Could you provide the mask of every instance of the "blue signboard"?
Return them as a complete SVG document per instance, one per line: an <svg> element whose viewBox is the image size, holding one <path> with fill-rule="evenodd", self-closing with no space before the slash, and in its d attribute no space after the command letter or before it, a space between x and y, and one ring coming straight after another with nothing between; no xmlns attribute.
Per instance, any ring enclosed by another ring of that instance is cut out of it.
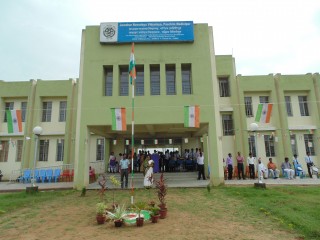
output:
<svg viewBox="0 0 320 240"><path fill-rule="evenodd" d="M192 21L177 21L175 22L139 22L105 23L101 23L100 28L100 42L105 43L116 43L139 42L194 42L194 31L193 26L194 26Z"/></svg>

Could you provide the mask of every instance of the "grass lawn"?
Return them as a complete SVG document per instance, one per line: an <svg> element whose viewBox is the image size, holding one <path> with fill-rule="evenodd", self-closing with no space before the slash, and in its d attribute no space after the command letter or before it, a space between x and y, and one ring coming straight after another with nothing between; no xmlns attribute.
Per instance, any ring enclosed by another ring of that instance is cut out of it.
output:
<svg viewBox="0 0 320 240"><path fill-rule="evenodd" d="M213 188L209 191L204 188L181 188L177 189L169 188L167 197L168 217L155 224L147 223L141 228L126 226L120 229L116 228L110 223L102 225L97 225L95 219L95 204L101 201L98 191L87 191L86 197L80 197L81 192L75 191L55 191L41 192L29 195L23 192L15 193L0 193L0 231L2 236L6 236L6 240L15 239L40 239L46 237L46 239L68 239L101 239L107 235L107 239L149 239L152 231L152 239L303 239L320 239L320 220L319 213L320 191L319 187L309 186L300 187L296 186L270 187L265 190L251 187L221 187ZM135 202L152 200L157 201L155 189L149 190L140 189L135 191L134 198ZM115 190L115 199L117 203L130 205L130 190ZM107 191L104 199L108 205L112 204L113 191Z"/></svg>

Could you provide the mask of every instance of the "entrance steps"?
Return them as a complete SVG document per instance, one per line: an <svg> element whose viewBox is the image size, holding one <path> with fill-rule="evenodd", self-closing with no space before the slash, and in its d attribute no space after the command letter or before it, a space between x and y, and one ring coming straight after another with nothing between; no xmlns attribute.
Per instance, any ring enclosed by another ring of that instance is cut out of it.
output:
<svg viewBox="0 0 320 240"><path fill-rule="evenodd" d="M164 177L169 188L170 187L206 187L209 182L209 180L197 180L198 172L165 172ZM133 178L130 172L129 176L128 181L128 187L131 188L131 184L132 178L133 180L133 184L134 188L144 188L143 184L144 180L144 178L143 174L138 172L139 173L134 173ZM120 174L118 173L106 173L107 185L108 189L122 189L119 187L114 187L111 182L109 178L110 176L114 176L120 183ZM95 182L90 184L87 188L88 189L100 189L100 187L98 183L98 181ZM154 176L154 180L156 181L160 179L160 177L161 173L155 173ZM154 182L153 187L155 187L155 183Z"/></svg>

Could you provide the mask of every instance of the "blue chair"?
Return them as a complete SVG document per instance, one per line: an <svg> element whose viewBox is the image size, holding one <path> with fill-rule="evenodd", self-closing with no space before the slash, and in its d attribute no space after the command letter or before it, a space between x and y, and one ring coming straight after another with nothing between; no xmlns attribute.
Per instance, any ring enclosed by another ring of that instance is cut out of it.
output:
<svg viewBox="0 0 320 240"><path fill-rule="evenodd" d="M46 170L45 169L41 169L39 173L39 183L41 179L42 184L43 182L44 184L46 177Z"/></svg>
<svg viewBox="0 0 320 240"><path fill-rule="evenodd" d="M304 177L304 175L305 175L303 170L301 164L294 164L295 174L295 175L300 177Z"/></svg>
<svg viewBox="0 0 320 240"><path fill-rule="evenodd" d="M39 174L40 173L39 169L35 169L34 172L34 176L35 182L39 182L40 181Z"/></svg>
<svg viewBox="0 0 320 240"><path fill-rule="evenodd" d="M185 166L186 170L193 170L194 169L194 165L192 160L188 159L186 160L185 161Z"/></svg>
<svg viewBox="0 0 320 240"><path fill-rule="evenodd" d="M24 173L22 177L22 179L23 183L28 182L32 181L31 180L31 170L30 169L26 169L25 168Z"/></svg>
<svg viewBox="0 0 320 240"><path fill-rule="evenodd" d="M53 178L56 183L57 181L60 177L61 170L62 169L58 168L54 170L54 173Z"/></svg>
<svg viewBox="0 0 320 240"><path fill-rule="evenodd" d="M53 177L53 170L51 169L47 169L46 172L46 177L49 183L50 181L51 183L51 181Z"/></svg>
<svg viewBox="0 0 320 240"><path fill-rule="evenodd" d="M282 175L283 177L288 179L288 173L285 171L284 170L282 167Z"/></svg>

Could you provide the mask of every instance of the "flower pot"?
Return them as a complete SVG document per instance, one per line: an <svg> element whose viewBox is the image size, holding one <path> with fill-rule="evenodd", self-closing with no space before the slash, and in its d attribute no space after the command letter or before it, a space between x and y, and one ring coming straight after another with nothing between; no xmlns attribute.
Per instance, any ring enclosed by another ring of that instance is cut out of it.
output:
<svg viewBox="0 0 320 240"><path fill-rule="evenodd" d="M153 223L157 223L160 216L161 215L151 215L151 222Z"/></svg>
<svg viewBox="0 0 320 240"><path fill-rule="evenodd" d="M160 219L165 219L167 214L167 208L162 208L164 209L160 209L159 214L160 212Z"/></svg>
<svg viewBox="0 0 320 240"><path fill-rule="evenodd" d="M106 220L106 215L101 214L97 214L96 217L97 223L100 224L104 224Z"/></svg>
<svg viewBox="0 0 320 240"><path fill-rule="evenodd" d="M158 205L160 209L166 209L166 204L160 204Z"/></svg>
<svg viewBox="0 0 320 240"><path fill-rule="evenodd" d="M116 220L115 222L114 220L115 227L121 227L123 222L121 221L123 220Z"/></svg>
<svg viewBox="0 0 320 240"><path fill-rule="evenodd" d="M137 227L142 227L143 226L144 218L142 217L138 218L140 217L136 218L136 223Z"/></svg>
<svg viewBox="0 0 320 240"><path fill-rule="evenodd" d="M154 202L150 202L149 205L149 206L154 207L155 205L155 203Z"/></svg>

